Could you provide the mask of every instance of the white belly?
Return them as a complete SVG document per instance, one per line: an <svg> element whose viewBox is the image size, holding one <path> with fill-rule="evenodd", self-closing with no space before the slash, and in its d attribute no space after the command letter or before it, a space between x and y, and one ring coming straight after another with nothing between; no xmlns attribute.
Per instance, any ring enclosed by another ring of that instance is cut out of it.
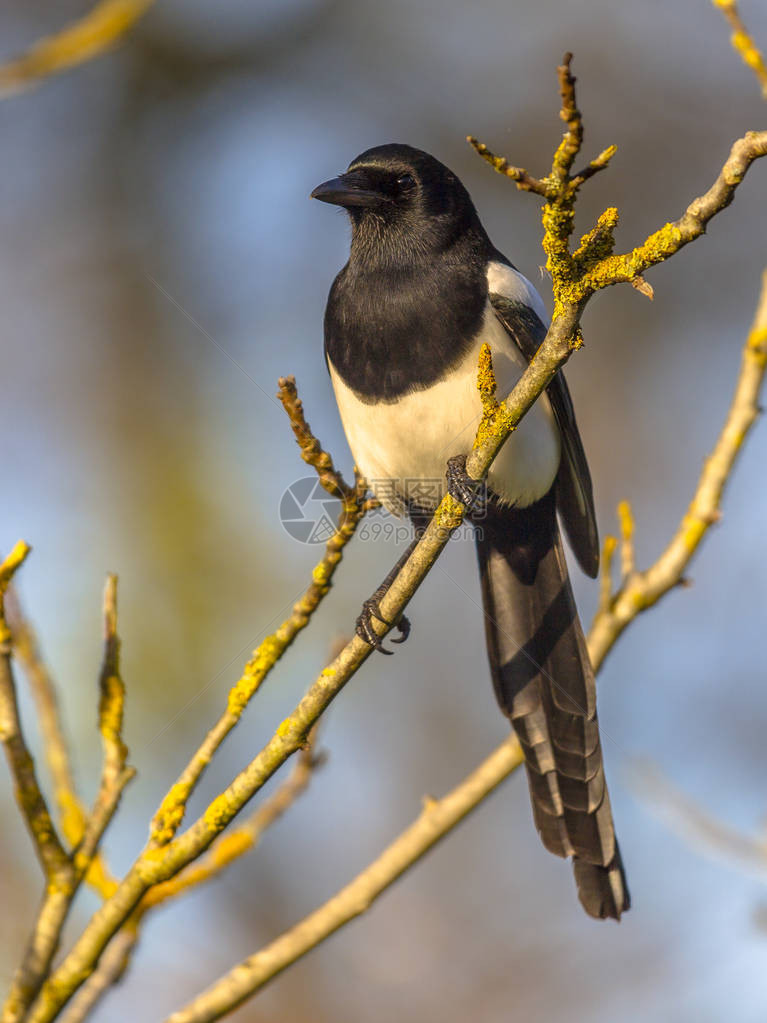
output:
<svg viewBox="0 0 767 1023"><path fill-rule="evenodd" d="M446 460L455 454L469 454L483 410L477 389L477 369L480 346L485 341L491 346L499 398L505 397L525 370L526 362L488 304L484 322L473 349L446 380L407 395L390 404L366 404L341 380L331 364L330 373L344 429L356 464L385 507L396 514L403 514L402 498L433 509L445 493ZM492 464L488 477L489 488L504 502L524 507L539 499L549 490L557 473L560 457L560 437L548 399L544 393L509 438Z"/></svg>

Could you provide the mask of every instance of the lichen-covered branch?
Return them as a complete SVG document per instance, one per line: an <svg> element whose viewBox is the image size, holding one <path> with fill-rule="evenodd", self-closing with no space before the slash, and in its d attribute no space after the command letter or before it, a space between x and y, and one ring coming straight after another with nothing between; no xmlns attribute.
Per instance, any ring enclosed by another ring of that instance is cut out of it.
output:
<svg viewBox="0 0 767 1023"><path fill-rule="evenodd" d="M541 347L509 396L490 415L467 461L467 471L474 479L482 479L504 441L580 343L580 315L595 290L625 280L632 281L647 267L666 258L702 232L707 220L726 206L751 161L767 152L767 133L750 133L735 146L731 157L713 188L674 225L663 228L627 257L612 257L617 211L606 210L593 230L582 238L577 253L570 252L573 202L584 175L570 177L581 136L568 58L559 73L568 135L557 151L547 183L547 201L543 209L544 245L553 282L555 304L552 324ZM292 713L283 721L267 744L183 834L177 835L189 789L185 783L167 798L156 821L152 840L115 891L88 924L78 941L47 981L30 1012L27 1023L48 1023L92 972L109 941L131 915L149 888L171 879L202 854L285 761L305 745L310 729L371 653L371 647L356 635L314 682ZM396 622L464 516L464 507L448 495L444 498L412 554L381 601L381 618ZM209 747L203 746L192 761L202 770ZM241 710L239 688L235 686L230 701L238 715ZM247 699L255 690L246 674L243 690ZM373 626L382 637L390 627L376 621ZM224 737L215 736L213 750ZM266 652L267 669L274 663Z"/></svg>
<svg viewBox="0 0 767 1023"><path fill-rule="evenodd" d="M274 941L240 963L165 1022L170 1023L209 1023L226 1015L286 968L363 911L499 784L524 761L515 737L504 742L481 766L443 800L429 801L419 819L347 886ZM754 422L752 413L767 363L767 272L754 325L746 343L735 399L712 456L708 461L691 507L696 505L702 492L706 491L717 509L722 487L733 468L735 452L746 436L737 432L744 424ZM622 628L606 629L603 623L611 616L614 602L610 592L610 567L619 542L611 536L606 539L600 606L589 639L589 649L596 671L602 666L605 656L621 635ZM636 577L633 544L634 524L628 504L623 501L620 510L624 588ZM651 605L645 603L635 605L632 618ZM733 411L737 404L744 419L733 420ZM663 562L665 555L646 574L653 574ZM461 807L461 815L454 815L447 807ZM671 588L672 581L657 595L656 600ZM726 449L732 456L722 456ZM716 478L706 478L713 471Z"/></svg>
<svg viewBox="0 0 767 1023"><path fill-rule="evenodd" d="M742 351L740 371L726 421L713 450L707 458L693 498L672 539L657 561L645 571L636 571L632 561L624 562L624 579L618 591L600 607L594 619L589 636L589 650L594 667L598 668L617 638L638 613L652 606L670 589L683 580L685 570L710 527L720 520L722 495L744 441L759 412L759 397L767 367L767 269L763 274L761 295L752 327Z"/></svg>
<svg viewBox="0 0 767 1023"><path fill-rule="evenodd" d="M12 651L12 635L5 618L4 599L10 580L29 554L30 548L20 540L0 565L0 737L14 782L16 799L26 823L46 877L50 877L68 863L68 858L54 826L44 797L37 780L34 762L25 742L19 717L11 657Z"/></svg>
<svg viewBox="0 0 767 1023"><path fill-rule="evenodd" d="M12 635L5 618L4 599L9 583L30 552L30 547L20 540L0 565L0 737L14 782L16 799L26 823L46 877L50 877L68 863L68 858L57 833L37 779L34 762L24 738L19 717L12 663Z"/></svg>
<svg viewBox="0 0 767 1023"><path fill-rule="evenodd" d="M125 973L144 927L146 915L159 906L217 877L233 862L256 847L264 834L294 803L306 791L315 771L324 763L324 756L315 751L315 738L313 734L307 747L301 751L287 780L237 828L218 837L204 857L188 867L173 879L149 889L137 908L108 945L95 970L74 997L60 1018L62 1023L81 1023Z"/></svg>
<svg viewBox="0 0 767 1023"><path fill-rule="evenodd" d="M323 487L330 493L341 500L341 510L336 530L326 543L323 556L312 572L312 580L308 588L295 604L289 617L270 635L262 641L245 667L240 678L230 691L226 709L204 740L162 802L152 821L150 845L160 847L171 841L182 822L187 802L214 753L238 722L245 708L269 673L309 620L330 588L333 575L342 558L344 548L353 536L362 517L376 503L366 497L367 485L359 475L351 487L335 468L331 457L322 447L305 419L293 377L280 378L278 396L286 410L303 459L314 468Z"/></svg>
<svg viewBox="0 0 767 1023"><path fill-rule="evenodd" d="M754 73L760 85L763 97L767 100L767 67L764 58L747 29L739 13L736 0L712 0L715 6L720 8L733 30L731 41L733 47L739 54L744 62Z"/></svg>
<svg viewBox="0 0 767 1023"><path fill-rule="evenodd" d="M154 0L100 0L84 17L56 34L39 41L26 53L0 67L0 97L28 88L50 75L86 62L106 51L116 44L151 6Z"/></svg>
<svg viewBox="0 0 767 1023"><path fill-rule="evenodd" d="M5 618L5 597L10 581L29 553L30 548L20 540L0 566L0 734L13 780L17 802L31 836L46 879L46 896L32 939L28 942L16 971L2 1011L2 1023L17 1023L35 995L50 962L48 951L51 939L55 942L55 924L50 918L50 906L61 901L60 890L68 888L74 872L71 862L59 838L37 779L34 762L25 742L19 717L12 663L12 635Z"/></svg>
<svg viewBox="0 0 767 1023"><path fill-rule="evenodd" d="M138 913L142 916L149 910L218 876L228 865L257 846L263 835L295 802L307 789L314 773L324 763L324 757L315 751L314 731L306 745L299 753L293 769L285 782L237 828L219 835L204 857L191 864L175 877L150 889L140 903Z"/></svg>
<svg viewBox="0 0 767 1023"><path fill-rule="evenodd" d="M6 597L8 623L12 634L13 656L23 670L34 701L42 736L44 753L53 784L53 792L62 834L71 849L80 843L86 826L87 810L76 791L69 749L62 726L55 686L43 657L33 628L23 612L16 593L11 588ZM113 892L117 882L110 872L101 853L97 852L87 872L86 881L104 898Z"/></svg>
<svg viewBox="0 0 767 1023"><path fill-rule="evenodd" d="M98 967L82 986L58 1019L62 1023L83 1023L111 988L122 979L130 963L134 950L139 938L139 924L131 918L122 928L109 945L100 960Z"/></svg>
<svg viewBox="0 0 767 1023"><path fill-rule="evenodd" d="M484 415L466 470L478 479L527 408L579 343L579 315L592 290L573 290L611 255L617 211L607 210L593 231L582 239L575 259L570 255L568 243L572 221L569 215L576 188L591 175L581 172L577 186L568 175L582 141L582 127L574 96L574 80L569 73L569 54L559 70L563 99L562 115L569 129L555 157L552 175L545 182L557 181L556 189L549 190L544 211L545 244L558 298L551 329L528 370L505 402L496 404L489 383L493 371L485 351L481 354L478 380ZM425 851L415 847L404 865L385 870L388 852L407 843L409 831L352 883L290 931L240 964L172 1017L167 1023L201 1023L224 1016L287 966L359 913ZM716 184L696 208L695 215L709 218L729 203L725 190L736 185L727 164ZM628 579L634 575L633 521L627 503L621 510L623 572ZM447 497L432 521L446 530L452 526L455 502ZM519 179L525 172L493 164L527 191L538 191L529 178L523 185ZM610 573L603 575L601 614L610 606ZM395 598L382 608L383 616L392 622L402 607ZM740 178L752 159L764 152L737 152L736 157L746 159ZM621 633L616 630L601 656L593 655L597 667ZM606 164L613 150L608 150L595 161L594 172ZM521 758L512 766L500 768L495 785L521 762ZM756 324L746 348L754 349L754 337L760 337ZM420 545L396 582L402 577L419 554ZM677 249L686 243L684 232L679 231ZM610 563L616 542L611 541L607 552ZM730 434L729 419L722 436ZM633 283L638 278L638 272L627 279ZM699 235L706 224L699 220ZM724 194L718 186L725 181Z"/></svg>
<svg viewBox="0 0 767 1023"><path fill-rule="evenodd" d="M92 864L102 837L117 808L124 788L136 772L126 766L127 750L121 739L124 696L124 686L119 674L118 654L119 646L116 630L116 578L112 575L108 580L104 597L105 651L100 680L101 696L99 711L99 722L104 744L104 759L100 786L93 809L82 821L82 831L71 856L65 855L65 859L48 875L45 895L3 1011L2 1023L20 1023L47 973L59 944L61 933L75 894Z"/></svg>
<svg viewBox="0 0 767 1023"><path fill-rule="evenodd" d="M732 202L735 191L753 162L767 154L767 131L751 131L733 144L729 156L716 180L706 193L694 200L678 220L667 224L654 233L642 244L625 254L605 257L584 277L574 295L591 293L601 288L632 281L649 268L663 261L703 234L709 221Z"/></svg>
<svg viewBox="0 0 767 1023"><path fill-rule="evenodd" d="M95 855L102 836L117 808L124 788L135 775L135 770L127 764L128 750L122 738L125 696L125 686L120 674L119 657L120 642L117 632L117 576L109 575L105 586L103 607L104 627L104 654L99 680L100 696L98 714L99 729L102 737L103 761L99 788L94 805L87 819L82 839L75 851L74 860L79 882L86 874Z"/></svg>
<svg viewBox="0 0 767 1023"><path fill-rule="evenodd" d="M329 900L273 942L246 959L187 1006L172 1014L165 1023L198 1023L218 1019L235 1008L272 978L345 924L366 911L385 890L453 828L506 778L524 759L516 737L510 736L454 790L440 800L427 800L418 819L393 842L374 862Z"/></svg>

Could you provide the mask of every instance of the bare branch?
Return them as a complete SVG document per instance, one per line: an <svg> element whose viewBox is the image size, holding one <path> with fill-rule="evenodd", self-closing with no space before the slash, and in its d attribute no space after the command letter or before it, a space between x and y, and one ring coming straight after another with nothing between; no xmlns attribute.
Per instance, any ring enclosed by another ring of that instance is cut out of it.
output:
<svg viewBox="0 0 767 1023"><path fill-rule="evenodd" d="M293 432L300 449L302 459L316 470L321 484L326 491L342 500L357 501L357 488L348 485L339 471L335 469L331 455L323 449L321 444L312 432L304 414L302 403L298 396L294 376L279 378L277 396L288 414Z"/></svg>
<svg viewBox="0 0 767 1023"><path fill-rule="evenodd" d="M685 839L696 852L707 854L719 860L737 864L747 869L750 873L763 879L767 876L767 846L762 835L756 836L745 834L718 820L705 809L675 786L661 771L658 766L650 762L643 762L633 766L631 776L633 787L649 808L667 824L673 832Z"/></svg>

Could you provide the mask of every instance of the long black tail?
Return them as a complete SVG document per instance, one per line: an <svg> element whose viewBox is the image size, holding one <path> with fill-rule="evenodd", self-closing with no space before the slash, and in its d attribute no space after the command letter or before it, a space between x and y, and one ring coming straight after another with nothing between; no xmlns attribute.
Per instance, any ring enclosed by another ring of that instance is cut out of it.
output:
<svg viewBox="0 0 767 1023"><path fill-rule="evenodd" d="M617 918L629 908L630 900L614 828L604 773L597 718L595 681L573 597L558 528L553 492L527 509L501 509L491 504L486 518L478 524L477 543L480 566L488 652L496 695L502 710L510 718L523 748L535 823L546 848L559 856L572 858L579 899L591 916Z"/></svg>

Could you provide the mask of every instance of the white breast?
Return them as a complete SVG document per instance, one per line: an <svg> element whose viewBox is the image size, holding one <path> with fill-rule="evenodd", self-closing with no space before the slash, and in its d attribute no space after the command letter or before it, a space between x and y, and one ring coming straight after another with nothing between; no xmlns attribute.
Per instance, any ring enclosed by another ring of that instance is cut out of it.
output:
<svg viewBox="0 0 767 1023"><path fill-rule="evenodd" d="M444 494L446 463L450 456L469 453L482 413L477 387L477 370L480 345L486 341L491 348L499 398L506 396L525 369L527 363L487 302L483 325L470 352L448 377L426 389L407 394L392 404L364 404L330 366L331 377L345 432L356 463L376 495L391 512L402 514L402 498L411 500L433 509ZM526 506L543 496L551 487L559 466L561 440L545 393L527 414L494 461L488 477L489 487L503 502ZM508 285L502 293L509 294Z"/></svg>

